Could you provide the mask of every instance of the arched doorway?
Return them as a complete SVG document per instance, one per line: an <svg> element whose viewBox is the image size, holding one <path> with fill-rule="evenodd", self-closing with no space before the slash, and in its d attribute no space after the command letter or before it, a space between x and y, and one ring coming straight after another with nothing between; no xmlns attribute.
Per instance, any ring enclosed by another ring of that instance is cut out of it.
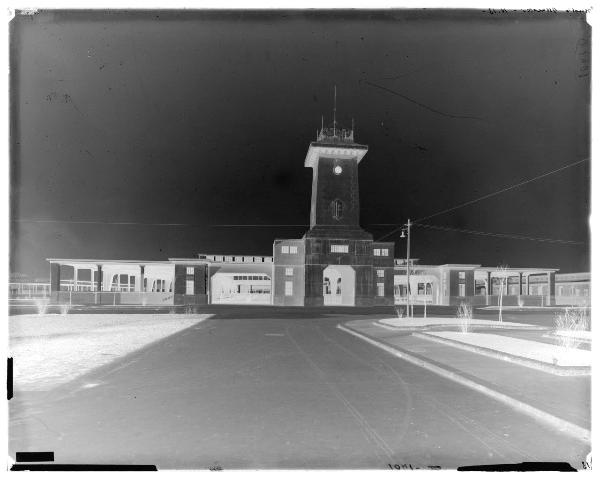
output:
<svg viewBox="0 0 600 481"><path fill-rule="evenodd" d="M351 266L329 265L323 272L323 291L324 305L334 305L355 306L355 271Z"/></svg>

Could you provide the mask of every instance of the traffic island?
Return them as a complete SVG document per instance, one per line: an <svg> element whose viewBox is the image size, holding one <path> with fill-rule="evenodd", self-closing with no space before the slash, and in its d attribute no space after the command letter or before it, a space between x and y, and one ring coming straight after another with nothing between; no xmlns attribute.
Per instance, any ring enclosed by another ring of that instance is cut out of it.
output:
<svg viewBox="0 0 600 481"><path fill-rule="evenodd" d="M392 331L371 320L351 321L337 327L342 330L405 361L423 368L451 380L509 406L563 433L586 442L590 441L591 411L590 376L559 376L513 363L457 348L401 331ZM465 398L470 395L465 391Z"/></svg>
<svg viewBox="0 0 600 481"><path fill-rule="evenodd" d="M564 376L591 375L591 351L562 347L562 346L494 334L469 332L452 332L438 331L423 333L412 333L413 336L418 337L509 362L514 363L556 375Z"/></svg>

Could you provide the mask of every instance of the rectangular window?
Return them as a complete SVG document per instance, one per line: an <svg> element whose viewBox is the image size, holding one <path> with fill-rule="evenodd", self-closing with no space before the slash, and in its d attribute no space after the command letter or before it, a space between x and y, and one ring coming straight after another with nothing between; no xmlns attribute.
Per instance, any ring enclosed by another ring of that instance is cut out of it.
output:
<svg viewBox="0 0 600 481"><path fill-rule="evenodd" d="M459 296L461 297L465 297L465 284L459 284Z"/></svg>
<svg viewBox="0 0 600 481"><path fill-rule="evenodd" d="M336 253L348 253L348 245L331 245L331 252Z"/></svg>
<svg viewBox="0 0 600 481"><path fill-rule="evenodd" d="M423 283L418 283L417 287L417 291L418 295L424 295L425 293L425 284Z"/></svg>
<svg viewBox="0 0 600 481"><path fill-rule="evenodd" d="M384 270L382 269L378 269L377 272L377 277L384 277Z"/></svg>
<svg viewBox="0 0 600 481"><path fill-rule="evenodd" d="M282 245L281 248L281 253L284 254L288 254L290 250L289 251L289 246L285 245Z"/></svg>
<svg viewBox="0 0 600 481"><path fill-rule="evenodd" d="M384 297L384 283L377 283L377 296L380 297Z"/></svg>
<svg viewBox="0 0 600 481"><path fill-rule="evenodd" d="M389 249L385 248L386 249L381 249L381 256L388 256L389 254Z"/></svg>
<svg viewBox="0 0 600 481"><path fill-rule="evenodd" d="M464 271L460 271L459 274L459 279L461 280L465 280L465 273Z"/></svg>
<svg viewBox="0 0 600 481"><path fill-rule="evenodd" d="M373 250L374 256L381 256L381 249L375 249Z"/></svg>
<svg viewBox="0 0 600 481"><path fill-rule="evenodd" d="M186 280L186 295L193 295L194 293L194 281L192 280Z"/></svg>
<svg viewBox="0 0 600 481"><path fill-rule="evenodd" d="M286 268L285 271L285 275L288 276L292 276L293 274L293 268Z"/></svg>
<svg viewBox="0 0 600 481"><path fill-rule="evenodd" d="M290 246L289 250L290 254L297 254L298 252L298 247L296 246Z"/></svg>
<svg viewBox="0 0 600 481"><path fill-rule="evenodd" d="M293 282L291 281L286 281L285 284L285 295L288 296L292 296L293 294Z"/></svg>
<svg viewBox="0 0 600 481"><path fill-rule="evenodd" d="M194 273L194 267L187 267L186 270L186 274L189 275L193 275Z"/></svg>

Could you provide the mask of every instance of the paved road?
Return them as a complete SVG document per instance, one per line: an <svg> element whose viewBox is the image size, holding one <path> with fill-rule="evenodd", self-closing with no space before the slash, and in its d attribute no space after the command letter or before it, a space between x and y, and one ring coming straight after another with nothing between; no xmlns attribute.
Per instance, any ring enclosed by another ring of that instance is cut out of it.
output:
<svg viewBox="0 0 600 481"><path fill-rule="evenodd" d="M353 317L337 315L276 318L277 310L254 311L248 318L237 318L243 310L222 310L215 318L181 332L52 391L17 393L10 403L11 451L54 451L56 463L151 463L163 468L205 468L216 465L226 468L388 468L388 463L451 467L463 465L533 461L568 461L578 468L587 453L587 446L562 435L486 397L394 357L335 328L338 323Z"/></svg>

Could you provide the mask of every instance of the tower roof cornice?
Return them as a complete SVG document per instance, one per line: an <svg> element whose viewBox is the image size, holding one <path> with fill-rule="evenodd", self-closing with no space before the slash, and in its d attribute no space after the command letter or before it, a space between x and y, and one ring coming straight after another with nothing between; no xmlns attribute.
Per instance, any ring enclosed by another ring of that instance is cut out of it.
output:
<svg viewBox="0 0 600 481"><path fill-rule="evenodd" d="M311 142L304 163L305 167L316 167L319 157L334 157L340 159L356 159L357 163L359 163L368 151L368 146L354 143L336 143L324 141L318 141L314 142Z"/></svg>

